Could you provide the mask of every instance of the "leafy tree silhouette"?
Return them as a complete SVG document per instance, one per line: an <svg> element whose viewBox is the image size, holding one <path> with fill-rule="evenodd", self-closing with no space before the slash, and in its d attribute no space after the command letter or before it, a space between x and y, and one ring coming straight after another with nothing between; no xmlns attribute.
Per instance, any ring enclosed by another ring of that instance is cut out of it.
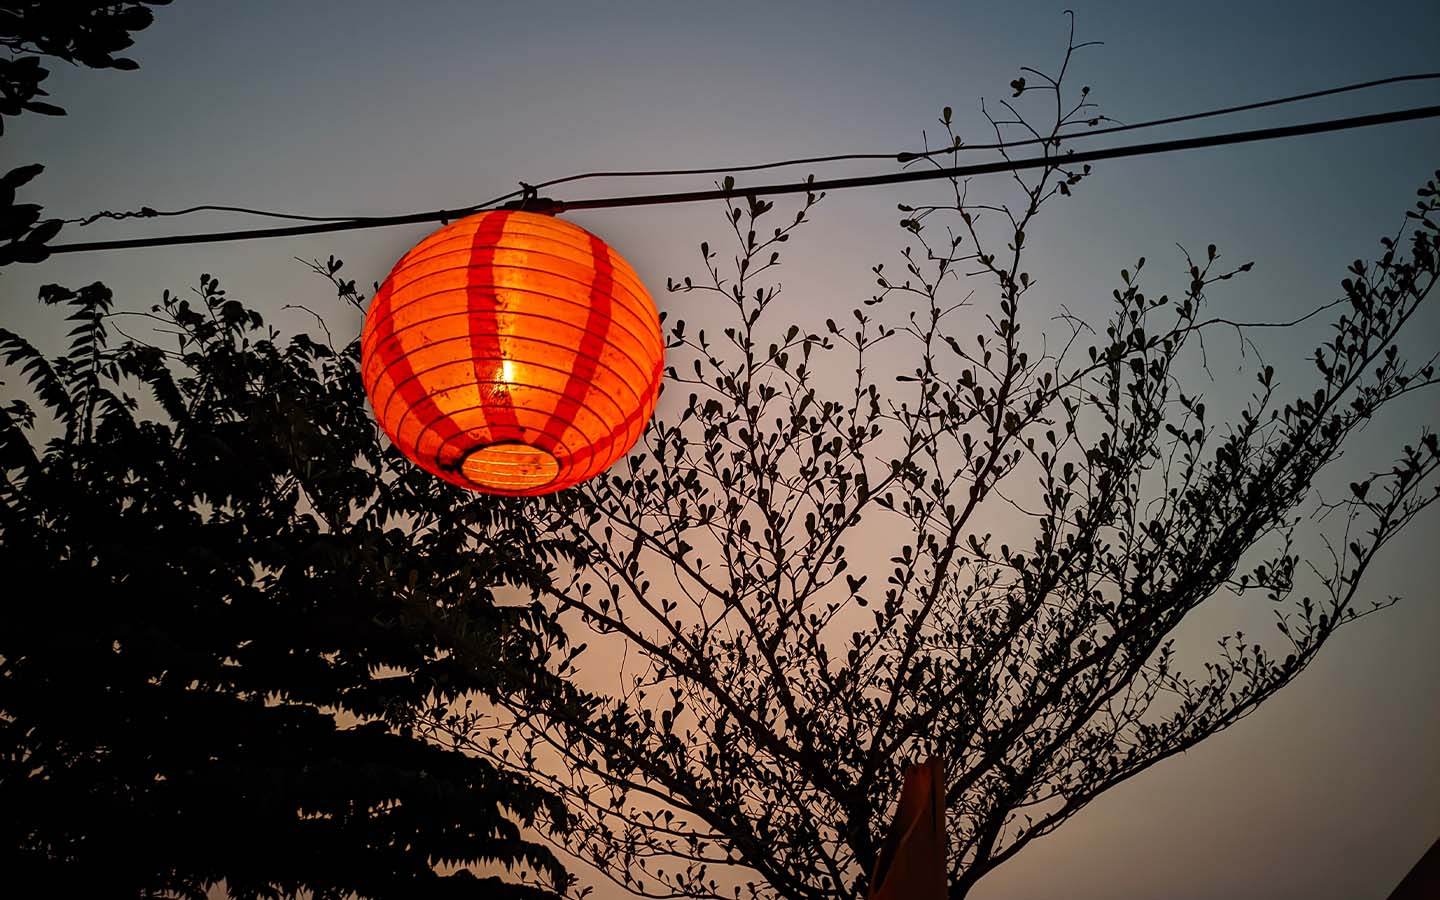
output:
<svg viewBox="0 0 1440 900"><path fill-rule="evenodd" d="M1357 431L1397 399L1436 384L1434 358L1407 362L1395 342L1435 286L1440 193L1432 180L1375 262L1351 264L1339 300L1317 307L1334 329L1313 354L1314 382L1287 400L1272 367L1261 366L1249 401L1228 417L1186 382L1204 366L1204 333L1284 326L1207 316L1207 293L1251 266L1222 270L1216 247L1185 261L1184 289L1172 298L1142 288L1143 259L1121 273L1107 320L1096 331L1072 315L1037 323L1028 264L1040 208L1072 193L1089 171L1067 165L1060 138L1097 120L1089 90L1065 88L1069 52L1055 77L1030 69L1010 85L1014 96L1037 97L1043 121L1029 122L1009 99L990 115L996 137L1041 140L1053 162L979 199L957 180L931 205L901 206L902 272L875 265L875 296L813 332L776 313L772 266L820 196L787 215L753 196L727 209L725 247L700 244L701 272L669 283L726 311L725 327L699 330L669 319L668 405L628 460L563 498L552 532L581 544L587 563L543 592L626 665L581 717L511 702L510 740L494 750L492 719L435 722L436 739L541 770L578 816L566 846L635 894L652 897L862 898L908 762L946 759L949 893L954 898L1109 789L1241 720L1304 670L1339 627L1375 610L1360 588L1383 546L1436 499L1440 451L1433 428L1423 426L1390 466L1362 462L1345 500L1316 503L1312 485ZM1171 640L1196 608L1219 596L1266 598L1276 614L1270 639L1234 630L1197 672L1181 669ZM877 371L882 345L900 370ZM961 146L945 109L946 148Z"/></svg>
<svg viewBox="0 0 1440 900"><path fill-rule="evenodd" d="M112 293L99 283L76 290L46 285L40 301L69 309L72 343L66 355L49 360L20 336L0 328L0 358L28 379L44 414L17 399L0 408L0 559L12 575L0 620L0 855L10 882L68 897L201 896L223 879L232 897L267 897L306 891L316 897L543 897L544 888L471 875L466 865L534 869L539 881L559 888L567 877L551 853L521 832L542 809L563 827L565 811L527 779L417 738L410 724L423 710L537 686L527 661L564 641L536 607L496 605L494 587L540 580L565 545L532 538L503 505L478 505L422 479L381 446L359 387L356 345L338 350L299 334L287 342L206 276L196 304L168 295L150 312L178 341L175 349L107 342ZM96 68L135 69L121 53L166 1L65 3L0 2L0 120L23 113L64 114L44 98L42 56ZM15 203L15 190L42 172L37 163L0 176L0 264L40 261L61 222L42 219L39 205ZM149 392L159 418L146 420L120 383L132 379ZM477 548L468 531L481 521L498 542Z"/></svg>
<svg viewBox="0 0 1440 900"><path fill-rule="evenodd" d="M428 741L413 723L439 709L541 687L532 663L564 644L546 613L533 605L498 605L493 592L500 584L537 585L569 547L538 535L507 503L484 503L430 479L382 444L360 387L357 344L336 349L301 334L285 340L205 275L196 302L168 295L146 315L177 339L174 349L108 341L111 292L99 283L75 291L47 285L40 300L69 310L73 343L60 358L47 359L17 334L0 329L0 358L27 377L44 415L15 399L0 412L0 560L12 582L0 612L0 852L10 883L41 886L57 896L202 896L222 878L234 898L267 897L306 891L316 897L544 897L549 890L455 868L496 864L521 868L557 889L567 876L550 851L521 833L539 814L564 828L565 810L525 777ZM132 379L148 392L159 414L148 420L120 386Z"/></svg>

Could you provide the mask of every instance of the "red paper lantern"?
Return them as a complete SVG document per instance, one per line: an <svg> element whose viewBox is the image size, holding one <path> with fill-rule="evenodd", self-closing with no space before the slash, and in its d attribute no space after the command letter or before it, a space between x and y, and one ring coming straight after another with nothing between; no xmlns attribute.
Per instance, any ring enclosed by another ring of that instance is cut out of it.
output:
<svg viewBox="0 0 1440 900"><path fill-rule="evenodd" d="M398 262L371 302L362 335L362 375L375 414L389 438L409 459L446 481L474 490L507 495L536 495L561 490L603 472L635 444L654 410L661 380L664 348L656 307L633 269L597 237L576 226L541 214L494 210L462 219L428 236Z"/></svg>

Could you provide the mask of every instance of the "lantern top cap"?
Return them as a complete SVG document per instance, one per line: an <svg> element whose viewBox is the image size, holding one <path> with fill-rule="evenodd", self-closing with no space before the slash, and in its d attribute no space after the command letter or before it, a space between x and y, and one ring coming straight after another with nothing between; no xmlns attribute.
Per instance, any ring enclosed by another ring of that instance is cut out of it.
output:
<svg viewBox="0 0 1440 900"><path fill-rule="evenodd" d="M520 211L553 216L565 209L563 202L544 197L539 197L536 187L524 182L519 182L522 192L522 197L501 205L499 209L511 211Z"/></svg>

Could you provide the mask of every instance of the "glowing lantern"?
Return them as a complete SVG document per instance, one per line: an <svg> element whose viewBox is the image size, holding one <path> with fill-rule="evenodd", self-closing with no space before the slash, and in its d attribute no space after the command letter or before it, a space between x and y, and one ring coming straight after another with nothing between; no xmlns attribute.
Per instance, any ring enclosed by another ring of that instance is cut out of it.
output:
<svg viewBox="0 0 1440 900"><path fill-rule="evenodd" d="M545 215L503 210L472 215L430 235L402 257L372 300L362 334L362 376L377 418L390 439L409 459L446 481L474 490L509 495L552 493L601 473L634 446L654 410L662 374L663 344L656 307L632 268L597 237L576 226Z"/></svg>

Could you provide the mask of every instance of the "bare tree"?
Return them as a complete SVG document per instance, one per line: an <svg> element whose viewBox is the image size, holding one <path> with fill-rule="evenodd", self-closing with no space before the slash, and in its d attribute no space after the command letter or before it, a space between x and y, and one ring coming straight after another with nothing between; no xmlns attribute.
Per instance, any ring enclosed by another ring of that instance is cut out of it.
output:
<svg viewBox="0 0 1440 900"><path fill-rule="evenodd" d="M1062 316L1058 335L1031 337L1027 234L1043 206L1071 191L1089 171L1067 166L1062 137L1099 119L1085 87L1076 94L1064 84L1074 39L1057 76L1027 70L1013 91L1045 97L1048 125L1035 127L1008 100L987 115L1001 146L1024 140L1052 160L1033 177L1015 173L1009 201L976 202L956 180L939 203L904 209L903 275L876 265L877 294L819 333L772 321L777 288L766 280L787 240L821 198L813 195L777 228L771 203L751 197L728 208L734 268L702 243L703 275L669 285L730 306L734 323L716 335L671 320L668 393L687 395L680 414L656 419L638 451L604 478L556 499L555 527L584 546L587 563L546 590L549 600L626 653L618 688L547 708L516 705L498 733L491 713L437 717L431 733L521 767L537 767L578 813L566 849L643 897L861 897L907 763L935 752L946 757L952 898L1119 782L1235 723L1303 671L1338 627L1377 609L1359 590L1380 549L1436 497L1437 435L1423 428L1390 469L1357 479L1344 503L1315 504L1310 485L1352 434L1394 399L1436 382L1433 361L1406 362L1395 340L1435 284L1439 195L1432 181L1376 263L1351 265L1330 338L1314 352L1314 387L1287 401L1266 365L1244 410L1222 422L1182 380L1207 327L1250 328L1206 315L1206 292L1250 266L1222 270L1215 247L1186 263L1185 288L1175 299L1141 290L1143 259L1124 272L1102 330ZM1202 602L1223 595L1266 595L1275 605L1279 643L1231 633L1197 673L1176 667L1171 636ZM894 546L888 571L853 572L846 563L857 547ZM909 371L872 371L880 342L908 342ZM1301 559L1296 542L1313 526L1336 542L1327 560ZM963 147L946 109L944 152L920 157L933 164ZM994 537L997 520L1022 537Z"/></svg>

